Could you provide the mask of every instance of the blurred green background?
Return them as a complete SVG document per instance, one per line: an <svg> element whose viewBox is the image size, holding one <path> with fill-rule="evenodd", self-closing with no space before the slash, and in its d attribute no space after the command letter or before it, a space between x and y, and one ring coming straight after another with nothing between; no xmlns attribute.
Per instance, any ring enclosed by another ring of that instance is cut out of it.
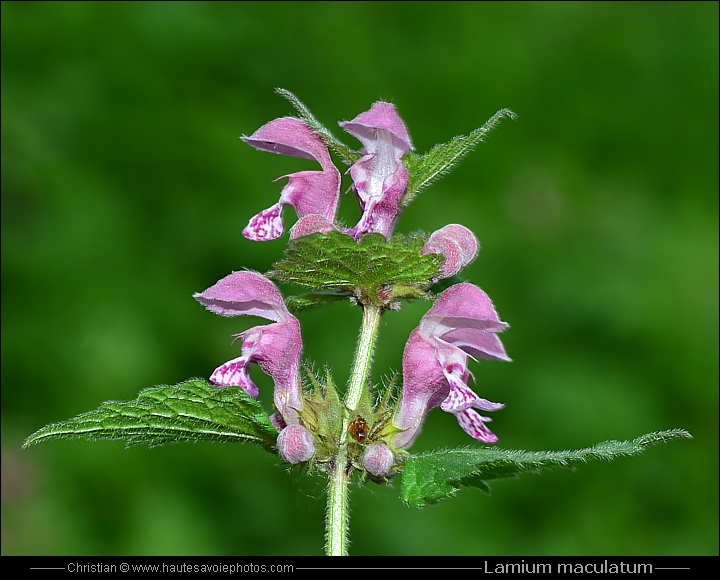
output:
<svg viewBox="0 0 720 580"><path fill-rule="evenodd" d="M651 449L640 457L494 483L491 498L471 489L423 511L402 506L397 487L361 486L351 496L352 555L718 555L718 4L714 2L581 3L357 2L102 2L2 2L2 553L6 555L320 555L323 549L324 480L296 478L258 447L214 444L124 450L122 443L57 441L20 451L21 442L39 427L95 408L104 400L133 398L141 388L205 375L240 352L229 336L259 321L213 317L191 295L241 267L265 271L282 255L287 239L256 245L240 235L250 216L275 202L283 184L271 180L293 171L315 168L308 161L258 152L238 140L276 117L294 113L273 88L292 90L327 127L356 116L381 98L396 103L419 152L477 127L503 106L517 111L518 121L506 121L452 173L421 194L404 214L397 231L433 230L455 221L472 229L482 242L481 255L462 275L487 291L510 328L502 337L513 363L483 362L471 365L481 396L508 404L492 425L503 447L531 450L576 448L680 426L695 438ZM301 314L307 359L334 367L336 380L345 382L361 314L347 303ZM374 373L377 380L399 369L404 342L429 305L414 304L385 316ZM450 414L432 412L414 451L472 443ZM348 195L340 211L349 224L360 214ZM272 385L257 373L267 403Z"/></svg>

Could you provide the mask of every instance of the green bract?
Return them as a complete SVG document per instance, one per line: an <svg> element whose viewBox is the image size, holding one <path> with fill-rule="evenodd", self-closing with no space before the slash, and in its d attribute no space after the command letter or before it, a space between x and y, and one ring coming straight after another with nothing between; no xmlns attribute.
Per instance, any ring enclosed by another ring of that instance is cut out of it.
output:
<svg viewBox="0 0 720 580"><path fill-rule="evenodd" d="M423 155L408 153L403 161L407 168L410 176L407 191L402 201L403 206L407 205L417 193L447 173L466 155L477 145L482 142L489 132L493 130L501 121L505 117L513 119L517 116L510 109L502 109L493 115L483 126L476 129L466 136L461 135L455 137L446 143L436 145Z"/></svg>

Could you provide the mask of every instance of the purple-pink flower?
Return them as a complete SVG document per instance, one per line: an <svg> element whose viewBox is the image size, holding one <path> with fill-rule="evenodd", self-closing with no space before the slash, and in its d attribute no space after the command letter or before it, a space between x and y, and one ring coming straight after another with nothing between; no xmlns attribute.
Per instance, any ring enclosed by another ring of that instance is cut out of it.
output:
<svg viewBox="0 0 720 580"><path fill-rule="evenodd" d="M277 287L268 279L259 273L248 271L240 271L229 275L201 293L197 293L193 296L210 311L225 316L249 315L262 317L274 322L267 325L253 327L234 336L242 339L242 355L229 361L216 369L209 379L218 386L240 386L252 397L258 398L259 390L249 375L249 366L254 363L273 379L275 385L274 402L286 425L299 424L298 412L303 409L299 369L303 345L299 320L289 312Z"/></svg>
<svg viewBox="0 0 720 580"><path fill-rule="evenodd" d="M350 171L363 213L358 224L346 232L358 239L366 233L379 232L389 239L393 231L401 210L400 203L405 193L409 177L408 172L401 158L413 148L412 142L405 124L398 114L394 105L386 102L376 102L369 111L362 113L351 121L339 123L345 130L355 136L363 145L363 156L351 166Z"/></svg>
<svg viewBox="0 0 720 580"><path fill-rule="evenodd" d="M291 117L283 117L267 123L249 137L243 137L244 141L256 148L264 151L315 160L322 166L322 171L302 171L283 176L289 179L277 203L254 216L243 231L245 237L254 241L262 241L273 240L283 235L285 229L282 217L284 206L289 205L295 209L299 218L310 215L320 215L331 222L335 221L340 194L341 175L332 162L328 149L319 135L309 126L301 120Z"/></svg>
<svg viewBox="0 0 720 580"><path fill-rule="evenodd" d="M470 283L460 283L449 288L442 293L411 335L406 346L403 359L403 387L401 399L393 420L394 426L404 430L393 438L392 444L395 449L410 447L420 433L424 421L429 411L439 406L443 410L454 414L462 428L472 437L485 443L495 443L499 438L484 425L492 419L481 415L474 410L493 411L503 408L503 404L494 403L480 397L467 385L471 374L468 368L468 357L510 361L497 334L509 327L499 317L490 299L484 291Z"/></svg>
<svg viewBox="0 0 720 580"><path fill-rule="evenodd" d="M310 159L319 162L323 171L304 171L285 175L289 180L277 203L255 215L243 231L244 236L254 241L267 241L280 237L285 231L282 215L285 206L290 204L296 211L299 225L292 233L294 238L320 231L326 233L331 230L344 231L359 240L366 233L378 232L390 239L401 211L401 202L407 188L409 174L401 158L414 148L407 128L393 104L380 101L351 121L341 123L342 127L357 138L363 144L362 155L349 169L363 214L354 228L342 228L336 221L340 193L341 175L332 162L328 149L319 133L303 121L293 117L283 117L266 124L249 137L242 137L245 142L260 150Z"/></svg>

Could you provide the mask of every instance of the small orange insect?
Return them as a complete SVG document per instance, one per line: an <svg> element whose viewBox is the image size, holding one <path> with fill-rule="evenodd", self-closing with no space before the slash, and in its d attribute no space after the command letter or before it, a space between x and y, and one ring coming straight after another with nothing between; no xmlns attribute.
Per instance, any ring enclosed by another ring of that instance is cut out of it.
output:
<svg viewBox="0 0 720 580"><path fill-rule="evenodd" d="M367 439L369 428L364 418L359 416L349 424L349 429L354 437L359 443L363 443Z"/></svg>

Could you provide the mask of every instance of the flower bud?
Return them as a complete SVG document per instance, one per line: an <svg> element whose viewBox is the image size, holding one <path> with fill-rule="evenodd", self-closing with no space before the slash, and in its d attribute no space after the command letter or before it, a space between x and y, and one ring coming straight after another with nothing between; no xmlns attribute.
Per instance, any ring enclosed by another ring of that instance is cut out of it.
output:
<svg viewBox="0 0 720 580"><path fill-rule="evenodd" d="M279 433L277 441L277 446L280 453L284 459L290 463L295 464L309 460L314 454L316 449L313 437L307 429L299 425L289 425Z"/></svg>
<svg viewBox="0 0 720 580"><path fill-rule="evenodd" d="M456 275L460 270L471 263L477 256L479 249L479 243L473 233L464 226L457 224L450 224L432 233L421 253L426 254L433 253L443 255L445 260L441 267L442 273L433 282Z"/></svg>
<svg viewBox="0 0 720 580"><path fill-rule="evenodd" d="M375 476L380 476L388 474L395 462L394 455L384 443L376 443L368 447L363 458L363 465L368 472Z"/></svg>

